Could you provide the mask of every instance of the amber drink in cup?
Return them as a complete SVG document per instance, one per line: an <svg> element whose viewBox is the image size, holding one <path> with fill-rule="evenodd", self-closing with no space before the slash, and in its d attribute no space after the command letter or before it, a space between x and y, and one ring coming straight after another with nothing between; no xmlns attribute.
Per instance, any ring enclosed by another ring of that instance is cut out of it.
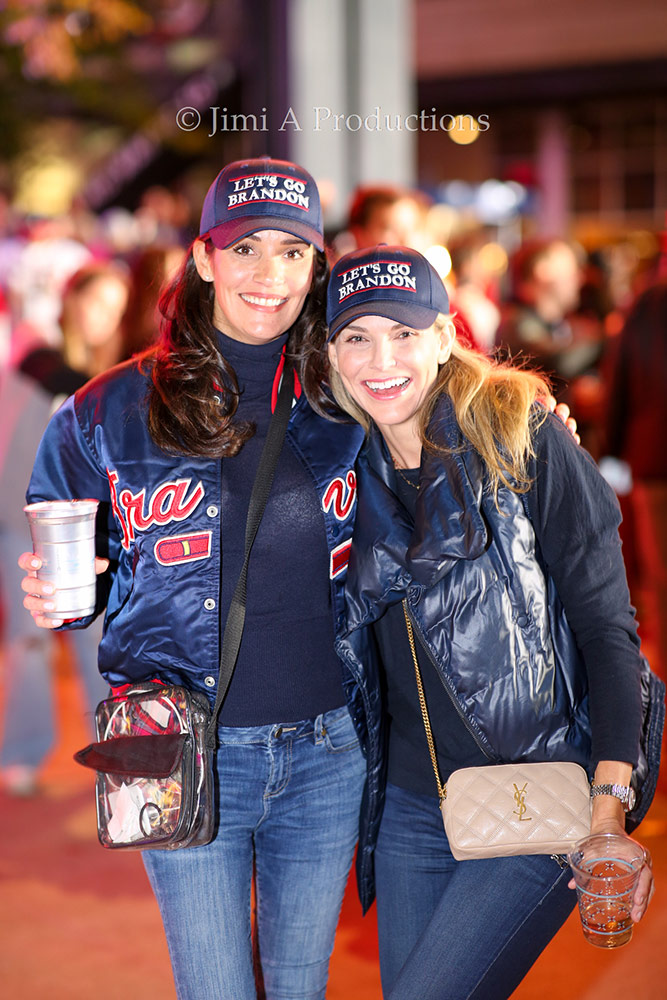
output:
<svg viewBox="0 0 667 1000"><path fill-rule="evenodd" d="M642 868L646 862L645 850L641 845L629 838L611 834L592 835L579 842L568 857L574 877L583 932L586 939L595 946L608 949L617 948L628 943L633 935L633 923L630 915L635 891Z"/></svg>

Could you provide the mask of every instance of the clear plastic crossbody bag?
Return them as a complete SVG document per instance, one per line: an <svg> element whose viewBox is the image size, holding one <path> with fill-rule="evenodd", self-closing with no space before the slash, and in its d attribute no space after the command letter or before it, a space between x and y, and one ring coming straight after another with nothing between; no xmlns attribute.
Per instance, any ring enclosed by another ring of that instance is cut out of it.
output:
<svg viewBox="0 0 667 1000"><path fill-rule="evenodd" d="M214 833L213 794L213 753L206 746L206 726L211 715L206 698L179 686L149 682L136 685L101 702L96 710L96 728L98 741L78 752L75 757L78 762L97 771L96 787L98 839L104 847L134 849L175 849L207 843Z"/></svg>

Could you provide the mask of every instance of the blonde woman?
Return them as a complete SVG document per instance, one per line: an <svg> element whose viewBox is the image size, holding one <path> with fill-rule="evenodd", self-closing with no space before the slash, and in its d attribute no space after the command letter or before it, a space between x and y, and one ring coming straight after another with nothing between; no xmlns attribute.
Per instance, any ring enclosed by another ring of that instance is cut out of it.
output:
<svg viewBox="0 0 667 1000"><path fill-rule="evenodd" d="M381 246L347 255L333 269L328 291L330 383L339 404L366 427L367 438L357 463L358 505L347 583L348 627L336 646L346 663L364 662L371 677L372 647L379 651L387 728L387 779L383 809L366 816L358 854L364 903L368 906L376 886L382 979L384 995L405 1000L507 998L576 904L563 859L538 855L458 862L452 857L443 827L420 708L402 601L407 601L443 782L455 768L504 762L558 760L579 762L594 780L593 831L624 833L633 769L638 767L639 801L629 820L638 822L651 797L641 736L641 656L621 558L617 504L589 456L541 403L549 389L538 375L501 366L462 347L456 340L445 288L426 258L407 248ZM635 897L633 920L642 917L653 883L647 868Z"/></svg>

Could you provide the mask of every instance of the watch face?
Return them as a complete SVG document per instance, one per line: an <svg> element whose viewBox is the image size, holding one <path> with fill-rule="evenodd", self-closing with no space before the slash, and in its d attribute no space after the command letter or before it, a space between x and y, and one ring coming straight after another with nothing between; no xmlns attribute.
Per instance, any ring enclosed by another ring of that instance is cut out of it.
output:
<svg viewBox="0 0 667 1000"><path fill-rule="evenodd" d="M634 789L631 786L628 790L627 808L630 812L634 807L636 803L636 794Z"/></svg>

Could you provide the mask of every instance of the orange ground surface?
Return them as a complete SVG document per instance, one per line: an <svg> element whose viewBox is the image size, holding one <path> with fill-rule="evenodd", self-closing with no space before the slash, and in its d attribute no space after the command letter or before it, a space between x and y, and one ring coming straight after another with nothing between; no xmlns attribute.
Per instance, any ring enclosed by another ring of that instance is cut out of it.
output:
<svg viewBox="0 0 667 1000"><path fill-rule="evenodd" d="M58 716L63 721L59 742L44 773L40 794L30 799L11 798L0 791L0 996L9 1000L169 1000L175 997L159 915L137 854L103 851L96 839L91 774L71 762L71 753L86 741L77 684L65 658L57 665ZM584 942L575 912L514 994L514 1000L664 1000L667 993L667 786L664 782L648 818L642 826L640 839L652 851L657 882L656 898L630 944L616 953L601 952ZM380 1000L374 914L362 919L352 884L346 896L331 969L328 1000Z"/></svg>

